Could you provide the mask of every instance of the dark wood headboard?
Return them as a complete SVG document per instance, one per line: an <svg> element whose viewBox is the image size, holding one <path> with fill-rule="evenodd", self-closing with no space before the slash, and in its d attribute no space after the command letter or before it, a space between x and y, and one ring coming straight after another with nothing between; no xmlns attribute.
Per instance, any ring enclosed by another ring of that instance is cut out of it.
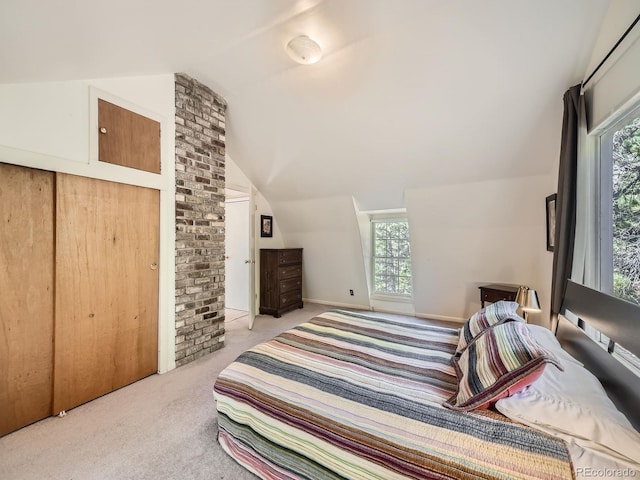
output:
<svg viewBox="0 0 640 480"><path fill-rule="evenodd" d="M620 411L624 413L637 430L640 430L640 378L614 358L608 351L597 344L586 335L583 330L566 319L561 317L557 326L556 334L564 349L584 364L600 381L611 399ZM574 282L569 281L562 311L569 311L580 319L580 324L588 324L636 355L640 355L640 306L597 291Z"/></svg>

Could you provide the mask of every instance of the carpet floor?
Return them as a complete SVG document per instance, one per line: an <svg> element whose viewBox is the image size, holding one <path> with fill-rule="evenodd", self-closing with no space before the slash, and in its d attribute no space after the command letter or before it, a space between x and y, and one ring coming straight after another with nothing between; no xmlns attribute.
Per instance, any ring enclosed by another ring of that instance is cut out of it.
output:
<svg viewBox="0 0 640 480"><path fill-rule="evenodd" d="M51 417L0 438L0 478L15 480L38 479L73 480L146 479L243 480L257 478L235 463L219 446L216 440L217 418L212 392L212 386L219 372L245 350L319 314L332 307L307 303L303 309L290 312L278 319L261 315L256 318L253 330L249 331L246 317L227 322L224 348L163 375L154 375L73 409L64 418Z"/></svg>

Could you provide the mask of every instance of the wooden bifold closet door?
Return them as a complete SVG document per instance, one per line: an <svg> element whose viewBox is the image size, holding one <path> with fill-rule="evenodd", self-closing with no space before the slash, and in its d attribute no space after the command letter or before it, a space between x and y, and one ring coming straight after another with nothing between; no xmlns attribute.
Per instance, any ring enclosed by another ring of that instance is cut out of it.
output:
<svg viewBox="0 0 640 480"><path fill-rule="evenodd" d="M50 415L52 402L54 283L54 173L4 164L0 165L0 436Z"/></svg>
<svg viewBox="0 0 640 480"><path fill-rule="evenodd" d="M157 372L158 336L158 274L157 265L159 253L159 191L140 187L63 174L56 174L56 286L53 414L71 408Z"/></svg>

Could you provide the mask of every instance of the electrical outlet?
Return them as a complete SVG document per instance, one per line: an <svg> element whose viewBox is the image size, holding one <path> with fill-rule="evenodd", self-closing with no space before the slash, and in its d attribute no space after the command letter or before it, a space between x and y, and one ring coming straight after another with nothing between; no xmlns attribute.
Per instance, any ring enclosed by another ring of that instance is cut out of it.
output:
<svg viewBox="0 0 640 480"><path fill-rule="evenodd" d="M350 289L349 292L350 296L354 296L354 292L353 289Z"/></svg>

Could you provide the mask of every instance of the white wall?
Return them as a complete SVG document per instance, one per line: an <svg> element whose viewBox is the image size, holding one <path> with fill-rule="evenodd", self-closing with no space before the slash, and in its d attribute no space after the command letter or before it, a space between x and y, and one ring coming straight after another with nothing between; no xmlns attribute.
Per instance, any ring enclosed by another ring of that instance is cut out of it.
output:
<svg viewBox="0 0 640 480"><path fill-rule="evenodd" d="M557 191L557 177L559 158L559 136L562 120L559 115L555 127L549 129L555 137L536 139L549 144L553 155L550 170L541 175L504 180L497 180L405 190L405 202L410 224L414 280L414 304L417 315L465 319L480 307L478 286L485 283L525 284L537 290L542 308L542 313L529 315L532 322L548 326L553 253L546 251L545 197ZM273 203L275 218L280 224L285 246L302 246L305 250L305 297L317 301L369 308L360 232L357 215L353 211L353 200L341 197ZM589 100L597 88L607 94L595 103L590 113L592 127L605 120L611 111L622 108L638 95L637 57L640 50L640 26L636 26L630 40L594 80L587 92ZM640 11L640 3L636 0L613 0L604 22L585 77L592 71ZM558 92L557 103L561 108L563 92ZM348 297L348 288L354 288L356 297ZM629 68L626 74L615 74Z"/></svg>
<svg viewBox="0 0 640 480"><path fill-rule="evenodd" d="M608 126L608 121L613 115L617 118L625 113L637 102L640 94L640 26L637 24L606 62L602 66L586 86L588 128L590 132L601 130ZM590 64L585 74L585 80L595 69L625 32L640 12L640 2L636 0L613 0L601 27L598 38L592 52Z"/></svg>
<svg viewBox="0 0 640 480"><path fill-rule="evenodd" d="M273 237L260 237L260 215L266 215L273 216L273 211L269 203L259 191L255 191L255 200L256 210L255 229L257 237L256 248L283 248L284 245L281 232L278 224L278 220L274 215L273 230ZM226 187L232 189L249 192L251 188L255 188L248 178L231 157L227 155L225 161L225 171Z"/></svg>
<svg viewBox="0 0 640 480"><path fill-rule="evenodd" d="M369 302L358 223L355 216L352 197L347 196L334 197L291 202L273 202L274 219L278 221L283 234L284 247L303 247L303 295L306 301L349 307L369 309ZM354 290L354 296L349 295L349 289Z"/></svg>
<svg viewBox="0 0 640 480"><path fill-rule="evenodd" d="M248 178L231 157L227 154L225 157L225 187L231 189L241 191L248 191L251 185L250 181Z"/></svg>
<svg viewBox="0 0 640 480"><path fill-rule="evenodd" d="M159 371L164 372L175 367L175 287L174 256L175 234L174 228L175 202L175 110L174 75L169 75L12 85L0 85L0 161L30 167L143 186L160 190L160 236ZM146 114L161 123L161 157L162 173L158 175L108 164L97 163L97 143L96 94L139 113Z"/></svg>
<svg viewBox="0 0 640 480"><path fill-rule="evenodd" d="M490 181L467 184L451 185L406 191L405 196L411 232L414 284L414 305L418 315L466 318L480 307L479 285L487 283L525 284L538 291L543 313L530 316L532 323L548 319L552 261L552 253L546 251L546 238L545 197L550 194L548 175L515 179Z"/></svg>
<svg viewBox="0 0 640 480"><path fill-rule="evenodd" d="M543 312L529 316L532 322L548 326L553 253L546 251L545 197L556 191L559 156L559 141L562 119L560 115L548 130L555 136L535 139L537 143L550 145L551 169L541 175L505 180L494 180L457 185L405 190L405 202L410 224L414 278L414 304L417 315L465 318L481 307L478 286L485 283L525 284L537 290ZM305 250L305 297L329 303L342 303L369 308L358 221L355 214L346 215L353 207L351 199L336 197L295 202L279 202L273 204L286 246L302 246ZM639 95L637 68L640 49L640 26L636 26L634 33L591 84L586 93L593 105L589 113L591 129L605 120L612 111L622 109ZM585 76L589 75L640 11L638 0L613 0L605 18ZM561 110L563 90L557 93L557 106ZM604 95L593 100L593 92L599 88ZM357 297L348 297L348 288L354 288Z"/></svg>
<svg viewBox="0 0 640 480"><path fill-rule="evenodd" d="M63 83L51 83L8 85L0 85L0 145L13 147L18 149L82 163L88 163L89 135L88 137L89 105L88 82L65 82Z"/></svg>
<svg viewBox="0 0 640 480"><path fill-rule="evenodd" d="M611 0L611 2L599 30L597 38L592 50L589 63L585 73L585 79L593 72L622 35L628 28L640 12L640 2L637 0ZM638 38L639 34L636 27L633 32L630 32L628 39L631 40ZM630 46L626 44L621 44L612 58ZM602 67L606 70L606 66Z"/></svg>
<svg viewBox="0 0 640 480"><path fill-rule="evenodd" d="M413 266L414 303L416 315L435 318L463 320L480 308L479 285L487 283L525 284L538 291L543 312L529 316L532 322L547 325L551 283L552 253L546 250L546 222L545 197L555 191L555 174L513 179L405 190L405 204L410 225ZM280 221L285 247L304 247L304 296L309 301L370 309L359 226L351 198L344 196L293 202L278 202L273 204L275 214ZM354 289L356 296L349 296L348 289Z"/></svg>
<svg viewBox="0 0 640 480"><path fill-rule="evenodd" d="M548 325L552 262L552 253L546 250L546 218L545 197L555 191L555 174L511 179L405 190L405 203L410 226L413 270L414 303L416 315L462 321L480 308L479 285L489 283L525 284L537 290L543 311L530 316L530 322ZM274 202L273 207L282 229L285 247L304 247L304 296L309 301L366 309L370 308L358 220L350 197L333 197L293 202ZM349 297L348 289L354 289L355 297Z"/></svg>

